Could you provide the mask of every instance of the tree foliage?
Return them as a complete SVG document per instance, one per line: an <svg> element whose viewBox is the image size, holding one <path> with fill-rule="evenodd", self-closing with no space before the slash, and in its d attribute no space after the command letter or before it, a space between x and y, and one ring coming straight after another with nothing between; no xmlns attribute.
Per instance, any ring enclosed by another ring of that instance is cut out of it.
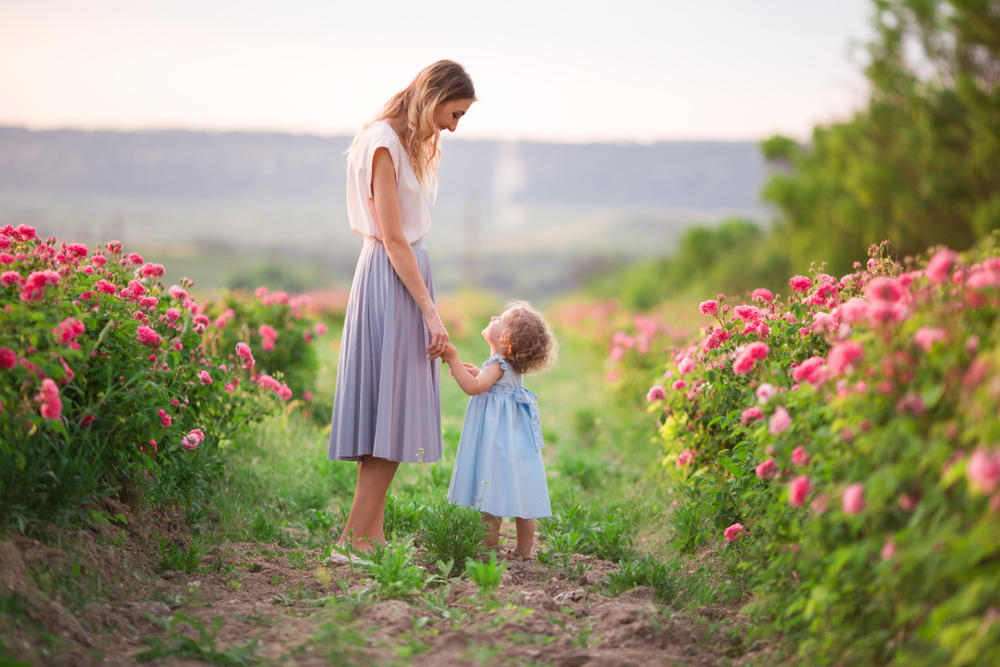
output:
<svg viewBox="0 0 1000 667"><path fill-rule="evenodd" d="M876 36L868 46L869 62L865 70L871 89L867 106L845 122L815 128L810 146L801 146L786 137L773 137L762 144L765 155L777 168L763 193L780 210L775 230L792 255L824 259L832 271L846 271L852 258L862 254L868 245L888 238L899 254L918 254L936 243L964 249L1000 225L1000 75L1000 4L994 0L874 0L873 22Z"/></svg>

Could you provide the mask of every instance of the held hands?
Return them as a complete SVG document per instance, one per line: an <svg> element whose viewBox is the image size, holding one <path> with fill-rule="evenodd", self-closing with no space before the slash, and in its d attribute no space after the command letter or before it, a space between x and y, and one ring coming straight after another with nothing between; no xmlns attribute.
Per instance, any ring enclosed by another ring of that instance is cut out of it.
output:
<svg viewBox="0 0 1000 667"><path fill-rule="evenodd" d="M440 357L445 354L449 345L449 335L435 307L431 312L425 312L423 316L425 325L430 335L430 343L425 350L429 359L435 359Z"/></svg>

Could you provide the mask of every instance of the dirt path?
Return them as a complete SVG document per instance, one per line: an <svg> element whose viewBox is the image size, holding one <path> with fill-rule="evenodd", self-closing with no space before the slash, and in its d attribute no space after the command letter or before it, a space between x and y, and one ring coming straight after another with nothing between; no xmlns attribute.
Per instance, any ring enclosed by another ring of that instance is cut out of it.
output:
<svg viewBox="0 0 1000 667"><path fill-rule="evenodd" d="M27 618L46 627L56 639L42 640L21 628L0 628L7 648L18 659L30 658L30 664L135 665L145 650L161 655L152 664L408 665L519 664L588 665L710 665L733 663L736 650L719 625L667 610L654 602L652 588L636 588L616 598L601 594L601 580L618 567L592 557L573 556L567 564L544 565L535 560L510 562L492 596L481 596L475 583L466 577L427 587L423 595L409 599L389 599L373 594L374 582L363 566L322 564L322 551L288 550L272 545L241 543L214 547L193 573L174 572L144 577L134 554L112 546L95 546L97 562L103 563L102 579L122 582L114 603L92 603L71 614L62 603L39 593L25 572L47 558L59 560L58 553L27 540L0 543L0 560L6 589L19 588Z"/></svg>

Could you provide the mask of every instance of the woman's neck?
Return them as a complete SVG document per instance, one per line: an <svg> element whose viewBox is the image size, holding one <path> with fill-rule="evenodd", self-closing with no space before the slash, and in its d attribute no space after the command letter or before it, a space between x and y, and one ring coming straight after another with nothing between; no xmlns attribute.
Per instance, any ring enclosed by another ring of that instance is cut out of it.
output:
<svg viewBox="0 0 1000 667"><path fill-rule="evenodd" d="M402 137L406 128L406 120L402 117L393 117L384 119L398 136Z"/></svg>

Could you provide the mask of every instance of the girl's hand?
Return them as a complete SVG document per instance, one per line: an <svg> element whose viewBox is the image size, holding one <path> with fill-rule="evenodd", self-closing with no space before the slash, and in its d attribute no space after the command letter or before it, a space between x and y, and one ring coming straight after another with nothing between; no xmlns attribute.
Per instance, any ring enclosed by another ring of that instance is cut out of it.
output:
<svg viewBox="0 0 1000 667"><path fill-rule="evenodd" d="M463 362L463 365L469 372L473 377L477 377L480 371L479 367L478 367L473 364L467 362Z"/></svg>
<svg viewBox="0 0 1000 667"><path fill-rule="evenodd" d="M429 359L435 359L441 357L445 352L449 343L449 335L435 307L432 311L424 313L424 322L430 335L430 343L425 350Z"/></svg>

